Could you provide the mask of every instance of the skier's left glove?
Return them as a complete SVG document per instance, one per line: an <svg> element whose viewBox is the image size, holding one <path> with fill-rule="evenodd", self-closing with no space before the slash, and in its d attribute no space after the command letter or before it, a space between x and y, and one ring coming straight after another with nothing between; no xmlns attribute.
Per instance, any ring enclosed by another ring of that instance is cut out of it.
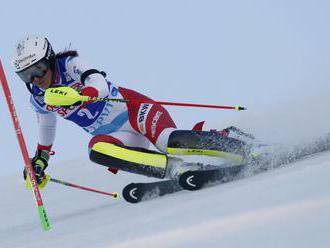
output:
<svg viewBox="0 0 330 248"><path fill-rule="evenodd" d="M48 165L48 161L50 156L50 152L47 150L39 150L39 148L36 152L35 156L31 159L31 163L33 167L37 183L39 188L44 188L50 179L50 176L45 174L44 171L47 167ZM30 177L27 174L26 169L24 169L23 173L27 188L30 189L32 188L31 183Z"/></svg>

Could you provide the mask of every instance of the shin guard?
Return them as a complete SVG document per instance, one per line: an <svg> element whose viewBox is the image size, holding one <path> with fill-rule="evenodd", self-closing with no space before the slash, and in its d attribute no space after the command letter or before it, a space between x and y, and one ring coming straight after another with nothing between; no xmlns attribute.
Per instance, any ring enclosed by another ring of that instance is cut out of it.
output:
<svg viewBox="0 0 330 248"><path fill-rule="evenodd" d="M117 145L104 142L96 142L93 146L90 152L90 160L98 164L119 169L125 171L152 177L160 178L164 178L166 170L167 162L167 157L165 154L152 151L146 149L140 148L127 147L122 145Z"/></svg>
<svg viewBox="0 0 330 248"><path fill-rule="evenodd" d="M217 132L207 131L178 130L171 132L168 142L167 152L172 155L203 155L220 157L225 158L239 162L241 162L245 154L245 142L232 138L223 136Z"/></svg>

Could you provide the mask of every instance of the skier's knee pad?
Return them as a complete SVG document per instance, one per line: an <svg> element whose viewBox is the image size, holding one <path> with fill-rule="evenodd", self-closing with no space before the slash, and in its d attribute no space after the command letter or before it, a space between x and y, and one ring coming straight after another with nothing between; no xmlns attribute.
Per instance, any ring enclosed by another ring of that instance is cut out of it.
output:
<svg viewBox="0 0 330 248"><path fill-rule="evenodd" d="M167 157L165 154L156 152L141 148L135 148L103 142L96 142L91 148L90 155L90 160L94 162L105 166L110 167L129 172L159 178L164 178L167 164Z"/></svg>
<svg viewBox="0 0 330 248"><path fill-rule="evenodd" d="M171 132L169 137L167 151L169 154L178 155L203 155L220 157L227 158L234 160L242 160L245 151L244 150L245 143L242 141L220 135L218 132L206 131L179 130L178 130Z"/></svg>

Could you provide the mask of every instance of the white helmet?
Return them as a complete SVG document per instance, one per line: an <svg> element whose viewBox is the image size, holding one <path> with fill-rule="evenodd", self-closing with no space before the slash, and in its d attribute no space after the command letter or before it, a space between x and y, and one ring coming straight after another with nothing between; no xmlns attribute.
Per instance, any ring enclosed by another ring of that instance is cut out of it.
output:
<svg viewBox="0 0 330 248"><path fill-rule="evenodd" d="M49 41L44 37L32 36L28 36L17 43L12 62L13 68L14 66L16 72L24 82L29 83L33 81L33 77L42 77L46 72L48 68L54 69L55 59L55 54Z"/></svg>

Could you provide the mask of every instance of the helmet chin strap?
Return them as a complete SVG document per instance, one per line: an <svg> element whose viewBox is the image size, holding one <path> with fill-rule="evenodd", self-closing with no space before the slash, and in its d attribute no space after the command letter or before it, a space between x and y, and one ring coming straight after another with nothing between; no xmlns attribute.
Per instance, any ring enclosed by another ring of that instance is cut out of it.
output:
<svg viewBox="0 0 330 248"><path fill-rule="evenodd" d="M38 93L40 94L35 94L32 89L33 85L32 87L32 83L25 83L26 86L28 90L32 95L38 96L42 96L46 93L43 92Z"/></svg>
<svg viewBox="0 0 330 248"><path fill-rule="evenodd" d="M25 83L26 86L29 92L33 95L34 95L32 89L32 84L30 83Z"/></svg>

